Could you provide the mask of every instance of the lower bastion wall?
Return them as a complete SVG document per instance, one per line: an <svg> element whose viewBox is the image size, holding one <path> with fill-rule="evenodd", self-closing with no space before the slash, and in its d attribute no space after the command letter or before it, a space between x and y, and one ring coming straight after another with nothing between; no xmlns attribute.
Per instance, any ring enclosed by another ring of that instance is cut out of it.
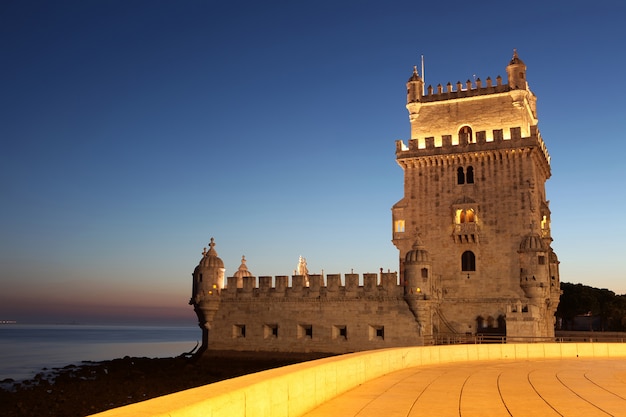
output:
<svg viewBox="0 0 626 417"><path fill-rule="evenodd" d="M208 350L216 350L343 353L391 347L423 345L417 320L404 299L404 286L398 284L397 273L380 273L380 281L378 274L364 274L361 286L358 274L346 274L345 285L341 285L341 275L326 275L327 286L321 275L295 276L291 277L291 287L287 276L277 276L272 286L272 277L260 277L258 288L256 277L228 278L227 285L219 294L219 307L212 321L208 338Z"/></svg>

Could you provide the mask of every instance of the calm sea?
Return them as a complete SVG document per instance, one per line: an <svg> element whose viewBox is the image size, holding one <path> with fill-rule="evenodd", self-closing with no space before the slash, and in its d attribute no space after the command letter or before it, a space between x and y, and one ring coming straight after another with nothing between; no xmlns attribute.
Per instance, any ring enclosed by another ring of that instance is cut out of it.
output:
<svg viewBox="0 0 626 417"><path fill-rule="evenodd" d="M129 356L144 357L168 357L177 356L194 348L201 337L201 331L198 326L167 327L145 326L98 326L76 325L39 325L1 324L0 329L0 381L9 378L16 380L31 378L44 368L63 367L70 364L79 364L83 361L101 361Z"/></svg>

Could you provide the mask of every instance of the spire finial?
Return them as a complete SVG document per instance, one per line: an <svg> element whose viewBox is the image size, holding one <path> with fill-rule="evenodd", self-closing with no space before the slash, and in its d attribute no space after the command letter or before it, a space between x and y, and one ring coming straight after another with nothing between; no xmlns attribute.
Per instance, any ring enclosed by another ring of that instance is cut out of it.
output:
<svg viewBox="0 0 626 417"><path fill-rule="evenodd" d="M217 253L215 249L214 248L215 246L214 239L215 238L211 237L209 245L209 249L206 253L207 256L217 256Z"/></svg>

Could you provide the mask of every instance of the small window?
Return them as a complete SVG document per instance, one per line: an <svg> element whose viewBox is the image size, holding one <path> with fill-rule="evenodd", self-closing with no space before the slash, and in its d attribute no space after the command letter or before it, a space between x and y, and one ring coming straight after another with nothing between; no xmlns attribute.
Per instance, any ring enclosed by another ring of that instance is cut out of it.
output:
<svg viewBox="0 0 626 417"><path fill-rule="evenodd" d="M405 231L405 220L396 220L394 224L394 231L397 233L404 233Z"/></svg>
<svg viewBox="0 0 626 417"><path fill-rule="evenodd" d="M332 338L335 339L343 340L347 340L347 326L345 325L334 325L332 329Z"/></svg>
<svg viewBox="0 0 626 417"><path fill-rule="evenodd" d="M302 325L298 325L298 338L306 338L311 339L313 335L312 325L308 324L300 324Z"/></svg>
<svg viewBox="0 0 626 417"><path fill-rule="evenodd" d="M384 340L384 326L376 325L370 325L369 328L369 340Z"/></svg>
<svg viewBox="0 0 626 417"><path fill-rule="evenodd" d="M245 338L246 336L246 326L241 324L238 324L233 326L233 338Z"/></svg>
<svg viewBox="0 0 626 417"><path fill-rule="evenodd" d="M467 272L476 270L475 257L474 253L470 251L465 251L464 253L463 251L461 262L462 260L462 271Z"/></svg>
<svg viewBox="0 0 626 417"><path fill-rule="evenodd" d="M428 278L428 268L422 268L421 270L421 274L422 278Z"/></svg>
<svg viewBox="0 0 626 417"><path fill-rule="evenodd" d="M545 265L546 263L546 261L545 256L539 255L538 258L538 264L541 265Z"/></svg>
<svg viewBox="0 0 626 417"><path fill-rule="evenodd" d="M277 338L278 336L278 325L276 324L265 324L264 327L264 338L266 339Z"/></svg>

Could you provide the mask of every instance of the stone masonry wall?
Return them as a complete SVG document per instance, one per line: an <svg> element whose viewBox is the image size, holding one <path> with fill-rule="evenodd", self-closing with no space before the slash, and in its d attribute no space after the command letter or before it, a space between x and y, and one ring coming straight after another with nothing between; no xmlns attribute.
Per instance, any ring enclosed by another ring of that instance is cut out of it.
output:
<svg viewBox="0 0 626 417"><path fill-rule="evenodd" d="M364 274L363 285L358 285L358 274L346 274L346 285L341 285L339 275L328 275L329 286L320 285L322 277L314 275L309 277L309 287L304 286L304 276L292 276L292 285L288 287L287 277L276 277L276 284L271 286L271 277L260 277L261 287L256 287L256 277L244 277L244 288L233 289L234 280L229 279L229 285L220 293L220 306L209 332L209 350L312 352L325 352L342 353L396 346L422 345L416 320L403 298L404 288L397 283L397 274L386 273L379 284L377 274Z"/></svg>

